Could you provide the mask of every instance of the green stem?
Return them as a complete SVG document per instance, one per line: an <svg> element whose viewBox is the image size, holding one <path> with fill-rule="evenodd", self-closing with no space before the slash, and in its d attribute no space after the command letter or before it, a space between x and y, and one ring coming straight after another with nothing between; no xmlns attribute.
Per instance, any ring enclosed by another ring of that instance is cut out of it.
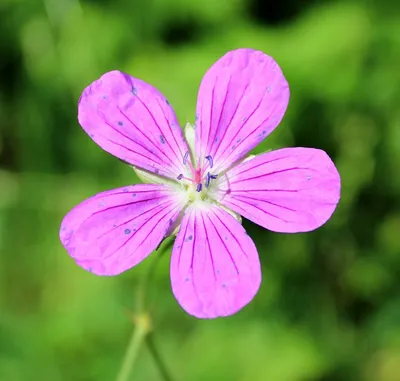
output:
<svg viewBox="0 0 400 381"><path fill-rule="evenodd" d="M172 379L166 367L164 362L161 357L154 342L152 333L150 333L146 336L145 340L148 348L161 375L163 380L166 381L172 381Z"/></svg>
<svg viewBox="0 0 400 381"><path fill-rule="evenodd" d="M172 244L172 238L160 245L164 247L160 252L158 249L153 261L150 265L147 272L143 278L141 283L138 287L136 313L134 316L134 320L136 327L134 330L130 340L119 372L116 381L128 381L142 344L145 341L154 360L159 370L161 375L165 381L172 381L161 358L152 338L150 317L147 312L148 294L148 287L151 282L156 266L160 258L165 252L171 248Z"/></svg>
<svg viewBox="0 0 400 381"><path fill-rule="evenodd" d="M142 344L149 330L149 324L147 316L143 315L137 319L137 323L132 335L124 357L120 370L116 379L116 381L128 381L131 372L136 359L139 353Z"/></svg>

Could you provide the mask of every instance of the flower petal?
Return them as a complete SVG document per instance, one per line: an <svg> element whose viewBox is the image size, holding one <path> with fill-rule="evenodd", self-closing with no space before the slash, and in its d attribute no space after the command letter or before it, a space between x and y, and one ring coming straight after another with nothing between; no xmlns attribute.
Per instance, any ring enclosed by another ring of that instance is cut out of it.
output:
<svg viewBox="0 0 400 381"><path fill-rule="evenodd" d="M200 318L212 318L234 314L250 302L258 291L261 281L261 272L259 260L255 245L238 221L223 209L215 205L207 207L189 207L184 216L173 250L171 261L171 277L173 293L182 307L190 314Z"/></svg>
<svg viewBox="0 0 400 381"><path fill-rule="evenodd" d="M174 111L166 99L159 91L149 84L118 71L113 71L105 74L85 89L80 99L78 107L78 115L79 123L94 141L106 151L123 160L133 165L161 175L174 178L184 171L183 156L188 149Z"/></svg>
<svg viewBox="0 0 400 381"><path fill-rule="evenodd" d="M155 250L177 218L182 208L182 204L170 189L162 185L152 185L141 184L112 190L95 195L77 206L66 215L62 223L60 234L60 240L79 266L98 275L116 275L136 265Z"/></svg>
<svg viewBox="0 0 400 381"><path fill-rule="evenodd" d="M214 171L219 172L230 167L235 162L243 157L277 127L284 115L289 101L289 86L281 70L273 58L261 52L250 49L239 49L227 53L208 70L201 83L199 91L197 109L196 152L201 161L210 154L213 159L216 167Z"/></svg>
<svg viewBox="0 0 400 381"><path fill-rule="evenodd" d="M272 231L289 233L311 231L323 225L331 216L339 202L340 194L340 176L333 162L324 151L310 148L285 148L260 155L242 163L227 172L220 180L218 184L219 202L248 219Z"/></svg>

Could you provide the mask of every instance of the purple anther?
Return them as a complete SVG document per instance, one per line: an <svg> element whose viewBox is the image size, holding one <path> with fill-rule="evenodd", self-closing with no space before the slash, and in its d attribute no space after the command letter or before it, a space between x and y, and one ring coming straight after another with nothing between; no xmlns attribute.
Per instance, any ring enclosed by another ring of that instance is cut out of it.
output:
<svg viewBox="0 0 400 381"><path fill-rule="evenodd" d="M208 188L210 184L210 181L214 179L214 180L217 179L218 175L213 175L209 173L211 172L208 172L206 177L205 186L206 187Z"/></svg>
<svg viewBox="0 0 400 381"><path fill-rule="evenodd" d="M187 151L184 156L183 159L183 164L186 165L187 164L187 160L189 155L189 151Z"/></svg>
<svg viewBox="0 0 400 381"><path fill-rule="evenodd" d="M207 159L209 162L210 168L213 168L213 160L211 155L209 155L204 158Z"/></svg>
<svg viewBox="0 0 400 381"><path fill-rule="evenodd" d="M196 190L197 192L201 192L202 188L202 184L200 183L198 184L197 185Z"/></svg>
<svg viewBox="0 0 400 381"><path fill-rule="evenodd" d="M183 174L181 174L177 176L177 179L180 180L183 178Z"/></svg>
<svg viewBox="0 0 400 381"><path fill-rule="evenodd" d="M205 183L205 187L208 188L210 183L211 177L210 178L210 174L208 171Z"/></svg>

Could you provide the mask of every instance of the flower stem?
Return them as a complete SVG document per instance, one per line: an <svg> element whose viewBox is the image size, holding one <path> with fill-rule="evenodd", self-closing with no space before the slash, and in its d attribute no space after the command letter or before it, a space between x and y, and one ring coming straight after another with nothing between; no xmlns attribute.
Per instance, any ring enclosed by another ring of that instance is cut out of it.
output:
<svg viewBox="0 0 400 381"><path fill-rule="evenodd" d="M145 340L148 348L159 370L161 376L164 381L172 381L172 379L166 367L164 362L161 357L157 348L154 342L153 334L149 333L146 337Z"/></svg>
<svg viewBox="0 0 400 381"><path fill-rule="evenodd" d="M115 381L128 381L131 372L136 359L139 353L142 344L149 330L149 326L148 317L145 315L138 317L136 324L136 328L134 330L125 354L123 362L117 377Z"/></svg>
<svg viewBox="0 0 400 381"><path fill-rule="evenodd" d="M171 239L162 244L163 250L157 252L153 261L150 265L147 272L143 278L141 283L138 287L136 313L133 317L135 327L130 340L119 372L116 381L128 381L143 342L147 342L146 343L157 367L164 381L172 381L172 379L167 371L166 367L160 356L153 339L151 320L147 306L149 297L148 293L148 289L152 279L153 274L161 256L172 247L172 241Z"/></svg>

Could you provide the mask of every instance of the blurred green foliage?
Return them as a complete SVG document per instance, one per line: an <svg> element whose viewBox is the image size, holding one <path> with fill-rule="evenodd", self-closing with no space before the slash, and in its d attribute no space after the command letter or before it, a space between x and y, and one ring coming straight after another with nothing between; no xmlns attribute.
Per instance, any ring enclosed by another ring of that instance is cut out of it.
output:
<svg viewBox="0 0 400 381"><path fill-rule="evenodd" d="M177 380L282 381L400 381L400 93L400 9L398 1L283 1L269 5L260 0L80 0L0 0L0 381L75 381L114 380L133 326L126 311L134 308L135 290L149 260L116 278L99 278L77 267L59 243L58 232L62 216L80 201L98 192L138 181L131 169L97 147L82 130L76 121L76 104L83 88L106 71L118 68L155 85L167 96L182 122L193 121L197 89L205 70L226 51L239 47L253 47L275 56L291 86L291 101L284 122L255 152L286 146L307 146L325 149L337 163L343 182L341 202L332 219L320 230L306 234L288 235L271 233L245 221L245 226L258 246L263 267L263 285L251 305L233 317L208 321L197 320L183 313L170 292L168 255L163 256L150 289L156 301L153 313L158 347ZM143 349L131 380L159 380L159 375L148 353Z"/></svg>

